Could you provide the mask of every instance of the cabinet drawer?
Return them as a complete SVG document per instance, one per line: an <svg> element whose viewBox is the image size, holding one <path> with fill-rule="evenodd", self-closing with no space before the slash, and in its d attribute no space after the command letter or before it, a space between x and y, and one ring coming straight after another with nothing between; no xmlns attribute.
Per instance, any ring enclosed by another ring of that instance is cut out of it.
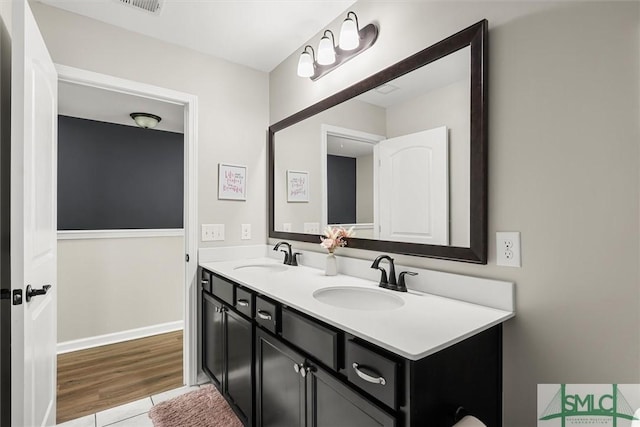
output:
<svg viewBox="0 0 640 427"><path fill-rule="evenodd" d="M253 309L254 305L253 298L253 294L247 290L237 287L236 290L236 296L235 307L237 311L241 313L250 318L254 317L253 316Z"/></svg>
<svg viewBox="0 0 640 427"><path fill-rule="evenodd" d="M274 303L264 298L265 297L255 296L255 315L254 317L257 323L264 328L274 333L277 333L279 322L278 306Z"/></svg>
<svg viewBox="0 0 640 427"><path fill-rule="evenodd" d="M201 269L201 285L202 289L210 293L211 293L211 273L205 269Z"/></svg>
<svg viewBox="0 0 640 427"><path fill-rule="evenodd" d="M211 274L211 293L230 305L234 305L234 289L235 285L231 282L215 274Z"/></svg>
<svg viewBox="0 0 640 427"><path fill-rule="evenodd" d="M293 344L311 355L316 359L334 370L338 370L338 336L339 332L300 315L287 308L282 308L282 337Z"/></svg>
<svg viewBox="0 0 640 427"><path fill-rule="evenodd" d="M348 340L346 346L346 368L349 381L377 399L394 409L398 409L398 380L399 364L395 361L369 348L360 345L352 340Z"/></svg>

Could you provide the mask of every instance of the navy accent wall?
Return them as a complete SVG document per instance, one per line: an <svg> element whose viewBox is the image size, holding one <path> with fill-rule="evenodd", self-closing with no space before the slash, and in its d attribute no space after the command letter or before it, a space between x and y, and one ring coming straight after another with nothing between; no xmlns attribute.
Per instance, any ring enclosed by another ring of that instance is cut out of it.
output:
<svg viewBox="0 0 640 427"><path fill-rule="evenodd" d="M183 134L101 122L64 116L59 116L58 127L58 230L148 229L183 228L184 148L184 138Z"/></svg>
<svg viewBox="0 0 640 427"><path fill-rule="evenodd" d="M327 155L327 175L328 215L328 220L329 224L347 224L356 222L356 158Z"/></svg>

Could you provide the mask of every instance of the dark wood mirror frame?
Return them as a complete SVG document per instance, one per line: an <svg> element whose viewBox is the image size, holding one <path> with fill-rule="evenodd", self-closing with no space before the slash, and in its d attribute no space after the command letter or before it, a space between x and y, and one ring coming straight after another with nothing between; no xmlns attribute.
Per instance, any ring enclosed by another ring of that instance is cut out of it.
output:
<svg viewBox="0 0 640 427"><path fill-rule="evenodd" d="M275 231L274 197L275 133L341 103L468 46L471 48L470 74L471 78L470 110L470 247L442 246L380 240L349 238L348 247L353 248L475 263L487 264L488 180L487 160L488 154L487 141L488 137L487 100L487 42L488 24L487 20L483 20L387 68L345 89L270 126L268 131L269 161L269 238L320 243L319 235Z"/></svg>

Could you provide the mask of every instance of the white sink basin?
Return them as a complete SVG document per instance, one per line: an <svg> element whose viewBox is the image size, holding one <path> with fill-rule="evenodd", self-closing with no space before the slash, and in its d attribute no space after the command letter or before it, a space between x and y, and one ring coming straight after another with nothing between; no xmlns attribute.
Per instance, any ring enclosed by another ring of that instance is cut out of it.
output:
<svg viewBox="0 0 640 427"><path fill-rule="evenodd" d="M371 311L380 310L389 310L398 308L404 305L403 299L396 295L381 290L357 287L331 287L317 290L313 293L313 297L320 302L337 307L358 310L367 310Z"/></svg>
<svg viewBox="0 0 640 427"><path fill-rule="evenodd" d="M254 264L250 264L238 266L234 268L234 270L249 269L266 271L277 272L286 271L288 267L286 265L282 264L258 263Z"/></svg>

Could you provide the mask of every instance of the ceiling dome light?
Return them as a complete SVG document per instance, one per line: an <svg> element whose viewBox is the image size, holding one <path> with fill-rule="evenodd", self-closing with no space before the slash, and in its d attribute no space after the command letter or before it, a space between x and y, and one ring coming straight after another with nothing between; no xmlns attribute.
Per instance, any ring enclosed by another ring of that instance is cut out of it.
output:
<svg viewBox="0 0 640 427"><path fill-rule="evenodd" d="M297 72L298 76L303 77L309 77L313 76L315 72L314 61L315 61L313 48L307 44L301 54L299 59ZM311 49L311 53L307 52L307 48Z"/></svg>
<svg viewBox="0 0 640 427"><path fill-rule="evenodd" d="M353 12L348 12L347 17L343 22L341 27L339 45L340 49L348 51L355 49L359 46L360 42L360 38L358 26L357 15ZM354 19L350 19L350 15L353 15Z"/></svg>
<svg viewBox="0 0 640 427"><path fill-rule="evenodd" d="M130 116L136 123L139 127L147 129L148 128L153 128L161 121L161 117L153 114L137 112L138 113L131 113Z"/></svg>
<svg viewBox="0 0 640 427"><path fill-rule="evenodd" d="M318 50L318 55L317 62L321 65L329 65L335 63L336 57L333 33L329 30L325 30L324 34L319 43ZM331 34L331 40L327 35L327 33Z"/></svg>

